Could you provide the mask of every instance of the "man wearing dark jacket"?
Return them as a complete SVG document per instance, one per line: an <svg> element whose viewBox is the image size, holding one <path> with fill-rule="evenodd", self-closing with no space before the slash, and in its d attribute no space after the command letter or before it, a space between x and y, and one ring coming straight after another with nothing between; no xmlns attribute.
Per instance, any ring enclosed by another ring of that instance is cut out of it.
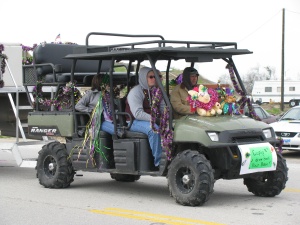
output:
<svg viewBox="0 0 300 225"><path fill-rule="evenodd" d="M195 112L191 112L190 105L188 101L187 100L188 95L188 91L193 89L197 85L199 74L197 70L191 67L186 67L183 72L182 83L177 85L172 91L170 96L170 100L173 108L174 116L173 114L174 118L175 119L179 118L184 115L195 114Z"/></svg>

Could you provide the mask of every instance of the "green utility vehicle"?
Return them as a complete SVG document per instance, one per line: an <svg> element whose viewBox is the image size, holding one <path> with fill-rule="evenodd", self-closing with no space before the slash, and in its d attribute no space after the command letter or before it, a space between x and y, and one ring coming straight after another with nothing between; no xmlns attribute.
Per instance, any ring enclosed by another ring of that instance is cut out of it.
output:
<svg viewBox="0 0 300 225"><path fill-rule="evenodd" d="M269 125L242 115L221 115L205 117L196 114L183 116L179 119L173 120L173 111L169 98L171 90L170 84L172 79L170 69L174 63L182 61L192 67L208 63L223 62L222 66L227 74L226 65L230 68L230 74L233 85L243 101L241 105L246 104L251 107L251 103L247 98L245 89L233 60L235 56L253 53L245 49L237 49L237 43L188 41L173 41L165 40L161 35L134 35L92 32L86 36L86 45L74 50L74 53L65 55L64 60L68 60L72 65L69 75L71 83L77 80L78 88L81 84L77 79L76 67L81 62L96 62L98 66L96 73L103 73L109 76L110 91L117 85L125 85L128 90L138 83L138 71L144 65L149 65L153 68L162 99L166 104L166 126L162 132L163 148L159 170L153 167L153 158L147 136L141 133L129 131L132 120L126 123L124 102L125 97L116 97L113 91L110 92L110 102L112 109L115 135L110 135L101 131L96 141L100 144L100 151L93 151L88 144L84 144L85 132L90 116L84 113L76 112L74 105L74 95L71 95L72 107L66 110L57 111L50 109L41 111L37 101L35 111L30 113L28 117L29 131L31 135L48 135L61 136L65 138L65 143L54 141L46 145L40 150L37 163L37 176L41 185L48 188L67 188L73 181L74 175L78 170L110 173L112 179L117 181L130 182L139 180L141 175L164 176L168 179L168 187L171 195L180 205L195 206L202 205L209 199L213 192L215 181L219 179L229 180L242 178L249 191L258 196L273 197L279 194L285 187L288 177L286 161L276 149L280 145L273 130ZM97 38L104 36L135 39L140 38L148 39L144 41L110 45L89 45L90 36ZM64 84L63 79L59 80L64 74L59 74L57 69L51 84ZM121 63L126 64L127 72L116 72L115 67ZM157 65L166 65L162 81L159 77ZM91 74L83 74L83 81L90 80ZM35 67L44 66L36 64Z"/></svg>

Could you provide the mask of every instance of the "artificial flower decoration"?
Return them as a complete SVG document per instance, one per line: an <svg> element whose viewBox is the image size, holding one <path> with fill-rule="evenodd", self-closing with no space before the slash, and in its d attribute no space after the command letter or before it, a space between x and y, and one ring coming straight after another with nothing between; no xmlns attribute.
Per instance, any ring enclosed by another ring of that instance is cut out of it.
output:
<svg viewBox="0 0 300 225"><path fill-rule="evenodd" d="M236 97L234 94L234 89L228 88L230 87L225 87L221 88L219 82L218 85L217 91L219 95L221 107L224 115L234 115L232 114L238 115L240 114L238 108L239 108L236 102Z"/></svg>
<svg viewBox="0 0 300 225"><path fill-rule="evenodd" d="M182 82L183 77L182 76L184 75L180 74L174 79L172 79L169 83L170 86L176 86L177 84L181 84Z"/></svg>
<svg viewBox="0 0 300 225"><path fill-rule="evenodd" d="M21 45L22 47L23 52L22 63L24 65L32 65L33 63L33 57L29 52L29 51L33 51L36 48L37 44L34 44L33 47L32 47Z"/></svg>
<svg viewBox="0 0 300 225"><path fill-rule="evenodd" d="M212 116L223 113L222 112L221 108L220 110L220 105L218 101L218 95L216 91L211 88L208 88L202 85L199 85L199 87L196 87L192 90L188 91L189 96L188 96L187 100L189 103L191 108L191 112L196 112L201 116Z"/></svg>

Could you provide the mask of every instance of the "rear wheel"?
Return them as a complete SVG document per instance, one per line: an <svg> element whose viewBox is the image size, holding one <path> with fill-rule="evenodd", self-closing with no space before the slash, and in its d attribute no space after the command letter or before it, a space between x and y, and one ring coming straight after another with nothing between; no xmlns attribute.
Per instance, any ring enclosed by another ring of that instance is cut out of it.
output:
<svg viewBox="0 0 300 225"><path fill-rule="evenodd" d="M252 192L254 195L264 197L273 197L280 194L280 193L285 187L285 185L288 179L288 169L286 164L286 160L279 154L277 154L277 166L276 171L272 171L263 173L259 175L254 178L246 178L244 179L244 183L247 187L249 192Z"/></svg>
<svg viewBox="0 0 300 225"><path fill-rule="evenodd" d="M58 142L52 142L44 146L40 152L39 150L39 154L37 162L37 174L40 184L47 188L64 188L69 187L73 180L74 176L74 172L71 161L68 157L67 151L66 150L65 145Z"/></svg>
<svg viewBox="0 0 300 225"><path fill-rule="evenodd" d="M296 101L294 100L290 100L289 105L291 107L292 107L296 106Z"/></svg>
<svg viewBox="0 0 300 225"><path fill-rule="evenodd" d="M182 205L190 206L194 206L203 205L207 200L208 202L210 196L213 192L214 182L214 177L213 170L211 166L209 161L205 157L205 156L196 151L187 150L178 154L171 163L169 168L168 175L168 185L171 196L175 198L176 202Z"/></svg>
<svg viewBox="0 0 300 225"><path fill-rule="evenodd" d="M116 181L125 182L132 182L136 181L140 179L140 175L136 175L124 174L110 173L112 179L115 179Z"/></svg>

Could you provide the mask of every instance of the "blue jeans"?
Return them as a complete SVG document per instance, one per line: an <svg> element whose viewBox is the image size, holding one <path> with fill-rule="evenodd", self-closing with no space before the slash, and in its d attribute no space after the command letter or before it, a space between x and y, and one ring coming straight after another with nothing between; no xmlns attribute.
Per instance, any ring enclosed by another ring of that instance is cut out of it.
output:
<svg viewBox="0 0 300 225"><path fill-rule="evenodd" d="M101 126L100 130L104 131L112 135L113 133L114 135L114 126L112 122L104 121L102 123L101 121Z"/></svg>
<svg viewBox="0 0 300 225"><path fill-rule="evenodd" d="M132 127L131 125L130 131L136 132L140 132L145 134L148 135L148 139L152 152L153 157L154 155L154 162L155 166L159 166L159 161L160 163L162 149L161 146L161 141L160 134L158 133L154 133L150 126L150 122L148 121L137 120L133 120ZM156 128L158 128L156 124L155 123Z"/></svg>

